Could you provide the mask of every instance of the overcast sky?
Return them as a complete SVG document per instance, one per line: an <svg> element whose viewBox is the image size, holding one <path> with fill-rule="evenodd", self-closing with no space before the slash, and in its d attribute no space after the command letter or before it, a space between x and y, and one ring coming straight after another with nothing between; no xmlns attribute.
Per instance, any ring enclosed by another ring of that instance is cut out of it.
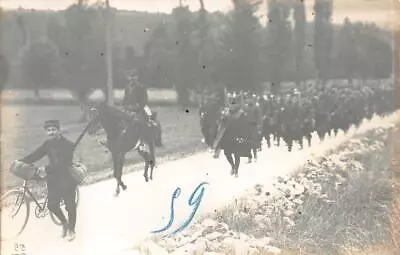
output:
<svg viewBox="0 0 400 255"><path fill-rule="evenodd" d="M340 24L347 15L352 20L372 21L384 25L389 24L390 20L389 10L390 10L389 0L334 0L334 15L333 19L335 23L340 22ZM140 11L159 12L165 12L169 13L172 9L178 5L179 0L110 0L110 4L117 9L136 10ZM15 9L20 6L27 9L45 9L60 10L65 8L74 2L74 0L0 0L0 5L6 9ZM224 12L229 11L232 7L231 0L203 0L208 11L214 11L219 10ZM185 3L187 3L192 11L198 10L199 6L199 0L186 0ZM305 0L309 19L312 20L312 8L315 0ZM265 14L266 6L264 5L259 15ZM90 2L95 2L95 0L90 0Z"/></svg>

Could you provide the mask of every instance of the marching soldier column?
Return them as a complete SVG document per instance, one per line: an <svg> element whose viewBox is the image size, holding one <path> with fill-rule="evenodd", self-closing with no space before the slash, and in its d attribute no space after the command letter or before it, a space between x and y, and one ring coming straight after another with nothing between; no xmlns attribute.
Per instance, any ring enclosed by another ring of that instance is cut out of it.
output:
<svg viewBox="0 0 400 255"><path fill-rule="evenodd" d="M346 133L354 125L357 129L364 119L370 120L374 115L385 116L396 110L395 103L395 96L393 84L383 83L373 85L363 84L356 84L351 87L338 84L330 84L324 87L311 83L306 84L299 88L273 95L268 93L258 95L244 92L233 92L225 94L225 103L223 107L219 106L221 118L216 120L215 124L222 123L231 115L233 111L243 113L250 126L248 142L252 144L254 158L258 157L256 151L261 149L261 141L265 139L269 148L274 140L279 147L282 139L291 152L295 141L303 148L303 139L306 139L308 146L311 146L311 136L313 132L317 133L322 142L326 136L338 135L339 129ZM213 145L215 150L225 129L220 126ZM253 157L250 153L249 160Z"/></svg>

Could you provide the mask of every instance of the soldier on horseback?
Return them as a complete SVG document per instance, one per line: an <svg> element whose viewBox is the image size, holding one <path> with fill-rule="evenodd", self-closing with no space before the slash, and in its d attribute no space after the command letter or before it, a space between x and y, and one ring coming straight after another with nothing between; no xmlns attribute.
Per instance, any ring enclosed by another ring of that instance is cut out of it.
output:
<svg viewBox="0 0 400 255"><path fill-rule="evenodd" d="M156 127L157 131L158 138L156 141L156 146L161 147L163 146L162 142L161 131L161 126L159 122L156 118L156 114L152 112L148 104L148 96L146 87L141 83L138 80L137 74L136 70L133 70L128 79L128 84L124 91L123 105L125 110L132 112L143 118L147 122L149 127Z"/></svg>

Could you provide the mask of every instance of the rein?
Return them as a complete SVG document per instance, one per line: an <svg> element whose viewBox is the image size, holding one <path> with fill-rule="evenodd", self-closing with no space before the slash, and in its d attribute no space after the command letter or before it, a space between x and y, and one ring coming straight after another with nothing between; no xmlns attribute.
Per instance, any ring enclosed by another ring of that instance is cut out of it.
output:
<svg viewBox="0 0 400 255"><path fill-rule="evenodd" d="M78 138L75 142L73 146L73 150L75 150L76 147L79 143L85 134L88 130L93 121L92 119L87 125L85 128L81 133Z"/></svg>

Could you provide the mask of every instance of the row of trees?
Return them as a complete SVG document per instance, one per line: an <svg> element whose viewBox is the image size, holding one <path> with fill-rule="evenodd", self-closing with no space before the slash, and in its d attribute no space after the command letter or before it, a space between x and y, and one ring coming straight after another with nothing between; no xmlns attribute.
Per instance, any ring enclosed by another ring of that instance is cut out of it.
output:
<svg viewBox="0 0 400 255"><path fill-rule="evenodd" d="M184 105L189 103L189 90L211 89L221 85L233 89L261 90L265 83L272 84L271 89L277 91L283 81L294 81L299 83L307 79L317 78L323 83L329 79L375 79L386 78L391 75L392 53L387 32L373 24L344 22L341 26L333 25L331 21L333 9L331 0L316 0L314 8L314 22L307 22L304 1L294 1L268 0L267 24L263 27L256 13L262 2L245 0L232 0L235 8L228 14L207 12L204 1L200 0L201 7L199 11L193 12L180 2L170 15L151 28L144 27L142 33L150 33L142 49L136 49L116 36L125 29L116 21L121 12L114 9L110 10L114 36L113 45L114 81L115 87L123 87L126 83L126 72L134 68L138 70L141 81L151 87L176 87L178 94L179 102ZM18 22L24 43L21 55L19 69L24 79L22 83L32 88L49 87L66 87L72 91L80 101L84 101L90 92L97 88L105 89L106 80L104 7L100 4L90 5L82 0L63 11L63 19L50 18L46 30L46 36L34 41L30 41L23 20L19 17Z"/></svg>

